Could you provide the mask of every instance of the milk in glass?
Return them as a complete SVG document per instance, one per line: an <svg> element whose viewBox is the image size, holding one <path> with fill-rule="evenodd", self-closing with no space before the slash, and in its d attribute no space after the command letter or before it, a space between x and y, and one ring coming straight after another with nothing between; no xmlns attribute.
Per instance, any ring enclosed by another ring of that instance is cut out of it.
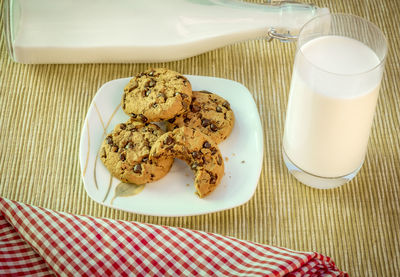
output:
<svg viewBox="0 0 400 277"><path fill-rule="evenodd" d="M363 163L378 95L382 70L370 70L379 66L380 60L373 50L358 40L342 36L328 35L312 39L301 46L297 53L292 78L283 143L283 148L290 161L305 172L322 177L335 177L344 176L357 170Z"/></svg>

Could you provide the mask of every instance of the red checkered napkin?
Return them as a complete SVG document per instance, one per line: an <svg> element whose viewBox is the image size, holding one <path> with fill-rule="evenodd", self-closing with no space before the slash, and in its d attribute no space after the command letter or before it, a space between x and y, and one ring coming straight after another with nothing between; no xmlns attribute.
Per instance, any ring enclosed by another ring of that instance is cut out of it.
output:
<svg viewBox="0 0 400 277"><path fill-rule="evenodd" d="M249 242L215 234L185 229L130 222L73 215L36 207L0 198L0 275L71 276L247 276L347 276L347 274L338 270L331 259L316 253L301 252Z"/></svg>

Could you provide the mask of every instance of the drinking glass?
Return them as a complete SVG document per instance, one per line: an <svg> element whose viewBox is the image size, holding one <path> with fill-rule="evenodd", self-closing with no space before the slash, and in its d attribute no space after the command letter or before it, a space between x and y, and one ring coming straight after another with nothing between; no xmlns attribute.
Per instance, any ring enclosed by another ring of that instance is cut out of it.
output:
<svg viewBox="0 0 400 277"><path fill-rule="evenodd" d="M368 140L377 102L387 50L387 41L381 30L374 24L360 17L347 14L329 14L316 17L304 25L299 34L295 59L289 95L283 141L283 157L288 170L301 182L311 187L324 189L337 187L351 180L357 173L363 164L367 148Z"/></svg>

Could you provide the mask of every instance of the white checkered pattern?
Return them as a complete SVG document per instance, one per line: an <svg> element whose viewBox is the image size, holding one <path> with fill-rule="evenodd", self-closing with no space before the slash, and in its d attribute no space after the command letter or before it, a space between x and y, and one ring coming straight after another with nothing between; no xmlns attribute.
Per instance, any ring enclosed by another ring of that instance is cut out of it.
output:
<svg viewBox="0 0 400 277"><path fill-rule="evenodd" d="M316 253L297 252L292 250L258 244L210 233L191 230L131 222L72 215L35 207L0 198L0 275L73 276L247 276L348 276L337 268L331 259Z"/></svg>

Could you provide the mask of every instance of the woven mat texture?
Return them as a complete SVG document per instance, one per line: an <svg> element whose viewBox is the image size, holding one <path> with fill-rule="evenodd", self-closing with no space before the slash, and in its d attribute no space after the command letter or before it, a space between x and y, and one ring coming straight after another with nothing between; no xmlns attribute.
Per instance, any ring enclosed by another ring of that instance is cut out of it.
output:
<svg viewBox="0 0 400 277"><path fill-rule="evenodd" d="M400 115L400 93L399 89L400 71L400 2L396 0L375 1L371 0L338 1L316 0L315 4L329 8L333 12L352 13L363 17L377 24L387 36L389 43L388 56L365 164L355 179L346 185L334 190L315 190L301 184L290 175L284 165L281 155L282 136L295 48L295 43L268 42L262 39L239 43L181 61L156 64L95 64L73 65L25 65L14 63L7 54L4 35L0 40L0 196L51 209L72 213L182 227L213 232L252 241L306 251L316 251L332 257L340 268L349 272L350 276L400 276ZM252 93L259 110L265 136L265 150L262 170L255 196L247 203L234 209L206 215L179 218L146 216L120 211L97 204L88 197L83 186L78 158L80 134L89 105L99 87L109 80L130 76L151 66L162 66L187 74L213 76L235 80L245 85ZM5 22L2 16L1 25Z"/></svg>

